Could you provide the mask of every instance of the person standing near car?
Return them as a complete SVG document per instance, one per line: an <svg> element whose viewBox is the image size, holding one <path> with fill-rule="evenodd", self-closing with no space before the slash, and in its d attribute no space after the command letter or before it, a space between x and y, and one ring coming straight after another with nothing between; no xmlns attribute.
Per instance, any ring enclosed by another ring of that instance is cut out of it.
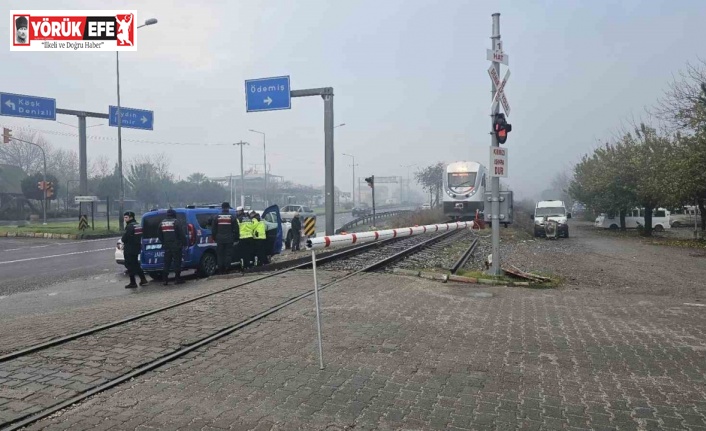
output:
<svg viewBox="0 0 706 431"><path fill-rule="evenodd" d="M180 277L182 258L182 248L185 242L185 232L181 222L176 219L176 211L171 208L167 211L166 217L160 224L158 235L164 251L163 285L168 285L168 277L172 264L174 264L175 270L175 284L181 284L185 282Z"/></svg>
<svg viewBox="0 0 706 431"><path fill-rule="evenodd" d="M136 280L135 276L139 276L140 280L139 286L143 286L149 283L141 267L139 260L139 256L141 249L142 227L135 221L135 213L131 211L124 212L125 230L121 239L123 243L124 260L124 264L128 272L130 279L130 283L124 288L137 288Z"/></svg>
<svg viewBox="0 0 706 431"><path fill-rule="evenodd" d="M253 253L256 257L256 265L261 266L267 263L267 256L266 225L264 221L262 221L259 214L254 211L251 214L253 229Z"/></svg>
<svg viewBox="0 0 706 431"><path fill-rule="evenodd" d="M228 270L232 262L234 247L235 249L235 242L239 240L240 234L238 221L234 215L230 214L230 206L228 202L222 202L222 213L217 215L212 221L212 236L217 245L217 250L218 270L220 274L225 274Z"/></svg>
<svg viewBox="0 0 706 431"><path fill-rule="evenodd" d="M240 239L238 249L241 261L241 269L243 270L251 266L254 257L253 244L253 230L254 226L251 219L243 212L243 219L239 222L240 234Z"/></svg>
<svg viewBox="0 0 706 431"><path fill-rule="evenodd" d="M302 227L299 212L295 212L291 222L292 239L291 250L292 252L299 251L300 249L301 235L301 231Z"/></svg>

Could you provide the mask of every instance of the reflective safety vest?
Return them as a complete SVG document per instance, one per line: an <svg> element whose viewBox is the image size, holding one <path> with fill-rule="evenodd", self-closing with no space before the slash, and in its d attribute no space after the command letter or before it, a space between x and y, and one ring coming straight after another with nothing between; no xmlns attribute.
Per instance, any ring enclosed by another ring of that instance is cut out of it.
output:
<svg viewBox="0 0 706 431"><path fill-rule="evenodd" d="M257 240L265 240L266 238L266 226L264 221L260 221L254 220L253 222L254 230L254 238Z"/></svg>
<svg viewBox="0 0 706 431"><path fill-rule="evenodd" d="M253 234L254 228L252 221L245 219L239 225L240 234L240 238L241 240L246 239L253 238Z"/></svg>

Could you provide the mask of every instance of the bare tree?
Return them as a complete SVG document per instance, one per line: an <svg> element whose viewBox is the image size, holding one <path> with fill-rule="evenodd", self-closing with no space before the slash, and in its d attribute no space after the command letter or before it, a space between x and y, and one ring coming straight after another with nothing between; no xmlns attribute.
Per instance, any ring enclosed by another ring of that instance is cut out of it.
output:
<svg viewBox="0 0 706 431"><path fill-rule="evenodd" d="M100 156L90 161L89 174L91 177L98 178L102 178L111 175L113 172L112 166L113 164L107 156Z"/></svg>
<svg viewBox="0 0 706 431"><path fill-rule="evenodd" d="M670 126L673 130L678 129L698 130L706 127L706 61L700 59L697 64L687 63L686 69L679 72L672 82L662 98L658 100L657 106L651 110L653 114Z"/></svg>
<svg viewBox="0 0 706 431"><path fill-rule="evenodd" d="M43 163L44 163L41 150L35 146L22 142L13 139L9 144L0 145L0 163L21 167L26 173L30 174L43 171ZM51 145L37 132L32 132L18 131L13 133L13 136L21 140L32 142L42 147L46 153L48 164L51 157Z"/></svg>

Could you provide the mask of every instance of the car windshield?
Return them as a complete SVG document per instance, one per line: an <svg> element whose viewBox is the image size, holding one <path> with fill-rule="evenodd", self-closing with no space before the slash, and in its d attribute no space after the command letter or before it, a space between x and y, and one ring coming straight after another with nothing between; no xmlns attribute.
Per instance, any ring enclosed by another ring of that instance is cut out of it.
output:
<svg viewBox="0 0 706 431"><path fill-rule="evenodd" d="M536 208L536 216L565 216L566 212L564 207L545 207L541 208Z"/></svg>

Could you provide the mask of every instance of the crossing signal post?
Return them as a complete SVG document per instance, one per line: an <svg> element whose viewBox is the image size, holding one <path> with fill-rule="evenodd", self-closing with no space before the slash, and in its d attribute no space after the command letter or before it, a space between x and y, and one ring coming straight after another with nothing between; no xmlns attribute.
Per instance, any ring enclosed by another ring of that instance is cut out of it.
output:
<svg viewBox="0 0 706 431"><path fill-rule="evenodd" d="M371 176L365 179L365 180L368 185L371 189L372 199L373 223L373 227L376 223L376 219L375 200L375 192L374 179L374 175Z"/></svg>
<svg viewBox="0 0 706 431"><path fill-rule="evenodd" d="M501 113L495 113L494 116L494 120L493 129L497 140L499 144L505 144L507 140L508 133L512 131L512 125L506 122L505 114Z"/></svg>

